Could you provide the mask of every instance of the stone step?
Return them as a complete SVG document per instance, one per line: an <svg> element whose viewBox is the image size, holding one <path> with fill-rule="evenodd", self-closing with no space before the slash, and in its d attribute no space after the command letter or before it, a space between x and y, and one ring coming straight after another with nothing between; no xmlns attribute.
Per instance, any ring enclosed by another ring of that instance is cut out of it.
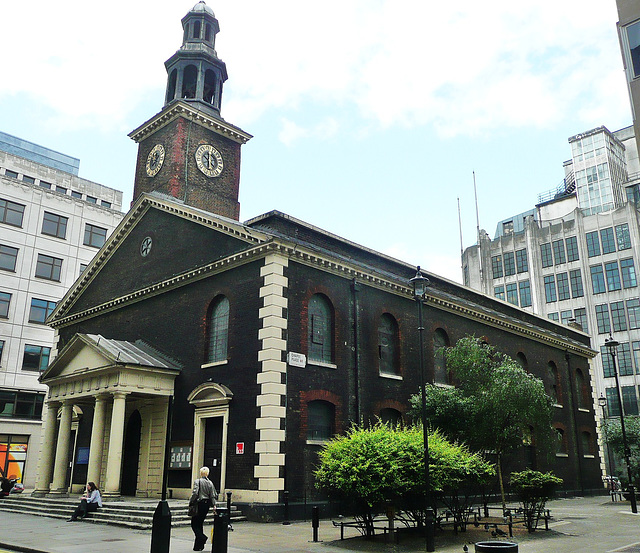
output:
<svg viewBox="0 0 640 553"><path fill-rule="evenodd" d="M103 503L103 507L96 512L89 514L85 521L87 522L117 525L137 529L151 529L153 521L153 515L157 506L157 500L117 500ZM78 499L64 498L35 498L28 495L17 495L0 499L0 512L4 511L27 514L52 518L68 519L78 503ZM176 527L190 525L190 519L187 513L188 509L185 501L170 500L169 505L172 516L172 526ZM246 519L238 509L232 505L231 510L231 522L238 522ZM227 506L224 502L218 502L219 507Z"/></svg>

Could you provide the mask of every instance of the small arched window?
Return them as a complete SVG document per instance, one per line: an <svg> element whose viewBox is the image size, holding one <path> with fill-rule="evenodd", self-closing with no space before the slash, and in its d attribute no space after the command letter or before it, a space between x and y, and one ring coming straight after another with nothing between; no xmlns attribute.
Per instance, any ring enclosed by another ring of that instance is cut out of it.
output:
<svg viewBox="0 0 640 553"><path fill-rule="evenodd" d="M214 103L214 98L216 87L216 80L214 71L210 69L205 71L204 93L203 98L205 102L210 103Z"/></svg>
<svg viewBox="0 0 640 553"><path fill-rule="evenodd" d="M387 425L392 427L396 427L401 425L403 420L402 415L398 410L391 408L384 408L380 410L380 415L379 415L381 422Z"/></svg>
<svg viewBox="0 0 640 553"><path fill-rule="evenodd" d="M585 409L589 409L590 405L589 396L589 392L586 380L583 373L581 369L576 369L575 374L576 390L577 396L578 408Z"/></svg>
<svg viewBox="0 0 640 553"><path fill-rule="evenodd" d="M208 333L208 340L207 363L221 362L227 360L228 350L229 316L229 301L225 296L221 296L213 301L210 307L207 319Z"/></svg>
<svg viewBox="0 0 640 553"><path fill-rule="evenodd" d="M194 23L193 29L193 33L192 37L195 39L199 39L201 34L201 22L197 20Z"/></svg>
<svg viewBox="0 0 640 553"><path fill-rule="evenodd" d="M167 90L166 103L168 103L174 100L175 96L177 77L177 71L178 70L174 69L170 72Z"/></svg>
<svg viewBox="0 0 640 553"><path fill-rule="evenodd" d="M556 455L567 455L568 451L567 441L564 429L560 427L555 427L556 436L557 440L556 445Z"/></svg>
<svg viewBox="0 0 640 553"><path fill-rule="evenodd" d="M528 372L528 361L524 353L519 351L516 355L516 361L520 366L521 368L527 372Z"/></svg>
<svg viewBox="0 0 640 553"><path fill-rule="evenodd" d="M333 437L335 425L334 421L335 417L335 406L329 402L321 400L315 400L307 403L307 439L312 440L327 440Z"/></svg>
<svg viewBox="0 0 640 553"><path fill-rule="evenodd" d="M434 360L434 382L437 384L449 384L450 382L447 372L446 364L445 349L449 344L448 336L443 329L438 328L434 333L433 338Z"/></svg>
<svg viewBox="0 0 640 553"><path fill-rule="evenodd" d="M395 375L399 374L398 349L399 336L398 335L398 326L395 318L386 312L380 318L378 330L378 348L379 370L380 374L391 374Z"/></svg>
<svg viewBox="0 0 640 553"><path fill-rule="evenodd" d="M581 438L582 452L583 456L590 456L594 454L593 443L592 437L590 432L586 431L581 431Z"/></svg>
<svg viewBox="0 0 640 553"><path fill-rule="evenodd" d="M308 310L308 356L310 361L316 361L326 363L331 363L333 359L333 334L332 309L328 299L324 295L316 294L309 299Z"/></svg>
<svg viewBox="0 0 640 553"><path fill-rule="evenodd" d="M205 26L205 40L208 42L212 41L211 40L211 25L207 23Z"/></svg>
<svg viewBox="0 0 640 553"><path fill-rule="evenodd" d="M195 98L197 82L198 72L196 65L189 65L185 67L183 74L183 79L181 97L182 98L190 99Z"/></svg>
<svg viewBox="0 0 640 553"><path fill-rule="evenodd" d="M555 404L562 404L563 396L560 377L558 370L554 362L550 361L548 364L549 392L551 398Z"/></svg>

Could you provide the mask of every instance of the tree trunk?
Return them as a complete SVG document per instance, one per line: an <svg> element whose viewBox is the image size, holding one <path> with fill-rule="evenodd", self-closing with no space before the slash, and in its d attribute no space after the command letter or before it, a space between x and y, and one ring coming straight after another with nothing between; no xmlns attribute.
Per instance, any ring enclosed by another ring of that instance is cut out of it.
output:
<svg viewBox="0 0 640 553"><path fill-rule="evenodd" d="M505 496L503 479L501 461L501 456L499 453L497 456L497 469L499 481L501 497L503 513L504 516L506 509L506 503Z"/></svg>

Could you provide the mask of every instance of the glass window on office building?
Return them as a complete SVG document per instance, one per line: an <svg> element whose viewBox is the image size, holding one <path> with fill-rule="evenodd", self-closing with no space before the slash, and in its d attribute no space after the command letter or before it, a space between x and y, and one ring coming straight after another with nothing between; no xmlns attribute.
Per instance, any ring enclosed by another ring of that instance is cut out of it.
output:
<svg viewBox="0 0 640 553"><path fill-rule="evenodd" d="M527 249L522 249L515 252L516 260L516 268L518 274L523 273L528 271L528 266Z"/></svg>
<svg viewBox="0 0 640 553"><path fill-rule="evenodd" d="M627 300L626 304L627 308L627 312L629 321L629 329L636 329L640 328L640 299L635 298L633 299ZM638 367L639 373L640 371L640 367Z"/></svg>
<svg viewBox="0 0 640 553"><path fill-rule="evenodd" d="M566 261L565 249L563 240L555 240L552 245L554 262L556 265L565 263Z"/></svg>
<svg viewBox="0 0 640 553"><path fill-rule="evenodd" d="M607 406L608 416L613 417L620 417L620 406L618 393L616 388L607 388L606 391Z"/></svg>
<svg viewBox="0 0 640 553"><path fill-rule="evenodd" d="M506 298L509 303L516 305L518 305L518 298L517 287L516 283L506 284Z"/></svg>
<svg viewBox="0 0 640 553"><path fill-rule="evenodd" d="M612 253L616 251L613 228L609 227L604 229L601 229L600 234L602 250L602 254Z"/></svg>
<svg viewBox="0 0 640 553"><path fill-rule="evenodd" d="M559 316L558 312L551 312L553 313L548 313L547 318L553 321L559 322Z"/></svg>
<svg viewBox="0 0 640 553"><path fill-rule="evenodd" d="M631 248L631 242L629 228L628 224L624 223L615 227L616 238L617 240L617 246L619 251Z"/></svg>
<svg viewBox="0 0 640 553"><path fill-rule="evenodd" d="M505 295L504 286L498 286L494 287L494 296L499 299L503 300L505 299Z"/></svg>
<svg viewBox="0 0 640 553"><path fill-rule="evenodd" d="M580 269L578 269L569 271L569 275L571 290L571 294L573 298L583 297L584 293Z"/></svg>
<svg viewBox="0 0 640 553"><path fill-rule="evenodd" d="M522 281L518 283L519 289L520 303L520 307L528 307L532 305L530 285L530 280L525 280L527 281Z"/></svg>
<svg viewBox="0 0 640 553"><path fill-rule="evenodd" d="M615 291L621 289L621 283L619 270L617 261L605 263L605 270L607 282L607 286L609 291Z"/></svg>
<svg viewBox="0 0 640 553"><path fill-rule="evenodd" d="M632 288L637 286L637 282L633 258L629 258L620 260L620 267L622 278L622 283L624 288Z"/></svg>
<svg viewBox="0 0 640 553"><path fill-rule="evenodd" d="M555 278L552 274L544 277L544 283L546 303L549 303L557 301L557 298L555 282Z"/></svg>
<svg viewBox="0 0 640 553"><path fill-rule="evenodd" d="M558 300L562 301L565 300L570 299L570 291L568 273L559 273L556 275L557 281L557 286Z"/></svg>
<svg viewBox="0 0 640 553"><path fill-rule="evenodd" d="M606 288L603 269L601 265L590 266L591 279L592 283L593 294L597 294L606 293Z"/></svg>
<svg viewBox="0 0 640 553"><path fill-rule="evenodd" d="M624 414L625 416L632 415L638 415L638 405L636 393L635 386L623 386L621 389L623 402Z"/></svg>
<svg viewBox="0 0 640 553"><path fill-rule="evenodd" d="M592 232L586 233L587 249L588 253L588 257L592 257L600 255L600 246L599 239L597 230Z"/></svg>
<svg viewBox="0 0 640 553"><path fill-rule="evenodd" d="M0 245L0 269L5 270L12 272L15 272L18 254L19 250L10 246Z"/></svg>
<svg viewBox="0 0 640 553"><path fill-rule="evenodd" d="M610 333L611 329L610 319L609 314L609 309L607 304L595 305L596 319L598 331L598 334L606 334Z"/></svg>
<svg viewBox="0 0 640 553"><path fill-rule="evenodd" d="M600 348L600 355L603 368L603 376L606 378L613 378L615 375L614 371L614 367L612 359L607 347L603 344Z"/></svg>
<svg viewBox="0 0 640 553"><path fill-rule="evenodd" d="M515 256L513 252L508 252L504 254L504 270L505 276L510 276L514 275L516 271L515 266Z"/></svg>
<svg viewBox="0 0 640 553"><path fill-rule="evenodd" d="M578 308L574 310L574 317L576 321L582 328L585 333L588 333L588 322L587 317L586 308Z"/></svg>
<svg viewBox="0 0 640 553"><path fill-rule="evenodd" d="M22 227L25 206L9 200L0 199L0 223L18 227Z"/></svg>
<svg viewBox="0 0 640 553"><path fill-rule="evenodd" d="M579 254L577 238L576 236L566 238L566 246L567 260L570 262L579 260Z"/></svg>
<svg viewBox="0 0 640 553"><path fill-rule="evenodd" d="M502 256L498 255L496 256L492 256L491 260L492 264L492 270L493 278L499 278L503 276Z"/></svg>
<svg viewBox="0 0 640 553"><path fill-rule="evenodd" d="M634 78L640 77L640 22L636 22L625 27L624 26L623 41L625 57L628 63L627 64Z"/></svg>
<svg viewBox="0 0 640 553"><path fill-rule="evenodd" d="M614 332L625 331L627 330L627 325L624 305L624 301L617 301L610 304L612 326Z"/></svg>
<svg viewBox="0 0 640 553"><path fill-rule="evenodd" d="M34 371L42 373L48 367L50 352L50 348L42 346L26 344L24 350L22 369L26 371Z"/></svg>
<svg viewBox="0 0 640 553"><path fill-rule="evenodd" d="M540 245L542 268L551 267L553 264L552 251L550 243L545 243Z"/></svg>
<svg viewBox="0 0 640 553"><path fill-rule="evenodd" d="M0 318L8 318L9 310L12 294L5 292L0 292Z"/></svg>
<svg viewBox="0 0 640 553"><path fill-rule="evenodd" d="M624 342L619 344L618 351L618 368L620 376L629 376L634 374L631 353L630 346L629 342Z"/></svg>
<svg viewBox="0 0 640 553"><path fill-rule="evenodd" d="M562 324L567 325L569 321L572 317L572 312L571 310L567 310L565 311L561 311L560 314L560 320Z"/></svg>
<svg viewBox="0 0 640 553"><path fill-rule="evenodd" d="M640 341L633 341L632 344L632 355L636 373L640 373Z"/></svg>

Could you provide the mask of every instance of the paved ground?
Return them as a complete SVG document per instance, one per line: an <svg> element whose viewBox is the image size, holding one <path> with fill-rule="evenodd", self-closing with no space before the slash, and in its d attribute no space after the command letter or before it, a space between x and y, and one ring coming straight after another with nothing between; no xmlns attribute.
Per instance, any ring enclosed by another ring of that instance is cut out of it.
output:
<svg viewBox="0 0 640 553"><path fill-rule="evenodd" d="M631 514L628 503L613 503L605 497L555 500L549 504L554 518L549 532L539 531L532 535L521 532L512 540L519 543L520 553L551 553L574 552L605 553L640 553L640 515ZM137 553L150 551L150 531L134 531L117 527L83 522L73 523L22 514L2 513L0 517L0 549L50 553ZM319 542L312 542L312 530L310 522L296 522L288 526L245 522L235 523L234 532L229 534L229 553L286 553L290 552L311 553L346 553L350 552L411 553L426 550L422 538L403 538L399 544L386 544L381 536L373 542L364 540L353 530L347 532L345 541L339 541L339 530L323 519L318 532ZM463 544L492 539L481 527L456 536L439 534L436 538L436 551L445 553L462 552ZM193 536L190 527L172 529L170 552L175 553L186 553L192 550ZM206 551L211 551L211 544L207 543ZM211 526L207 525L206 531L210 534ZM473 545L469 545L469 551L474 552Z"/></svg>

